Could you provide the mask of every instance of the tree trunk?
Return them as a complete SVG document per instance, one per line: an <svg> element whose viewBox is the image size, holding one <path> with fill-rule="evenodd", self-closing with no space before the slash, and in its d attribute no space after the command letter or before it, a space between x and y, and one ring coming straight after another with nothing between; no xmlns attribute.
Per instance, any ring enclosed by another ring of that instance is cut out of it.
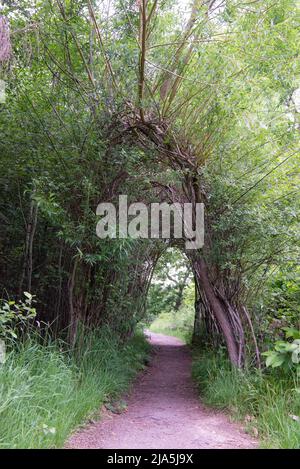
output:
<svg viewBox="0 0 300 469"><path fill-rule="evenodd" d="M69 312L70 316L69 329L68 335L69 337L69 341L72 347L76 346L75 345L77 333L78 319L77 315L75 314L73 296L74 289L75 283L75 279L78 261L78 257L77 256L74 262L72 271L68 286L69 300Z"/></svg>
<svg viewBox="0 0 300 469"><path fill-rule="evenodd" d="M216 294L212 284L210 280L206 263L203 258L202 258L194 262L195 275L204 292L209 305L210 309L215 317L224 337L228 351L229 357L232 363L237 366L241 366L240 353L240 348L234 333L233 327L227 310Z"/></svg>
<svg viewBox="0 0 300 469"><path fill-rule="evenodd" d="M24 252L23 263L19 285L18 295L21 299L22 294L23 286L25 278L26 278L26 287L28 292L31 292L32 273L33 265L33 241L35 233L37 222L37 218L38 208L35 200L31 197L28 219L26 226L25 251Z"/></svg>
<svg viewBox="0 0 300 469"><path fill-rule="evenodd" d="M196 278L195 281L195 311L194 324L192 342L195 343L199 342L202 339L205 325L204 326L203 308L203 304L199 294L199 291L196 282Z"/></svg>

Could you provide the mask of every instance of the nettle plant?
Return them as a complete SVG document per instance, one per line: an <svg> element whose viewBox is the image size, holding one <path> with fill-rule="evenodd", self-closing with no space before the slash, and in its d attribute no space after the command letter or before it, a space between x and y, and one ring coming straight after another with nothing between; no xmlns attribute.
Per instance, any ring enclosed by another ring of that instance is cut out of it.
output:
<svg viewBox="0 0 300 469"><path fill-rule="evenodd" d="M282 340L276 341L274 345L274 349L263 353L263 355L267 357L266 360L266 366L274 368L281 367L287 370L296 369L297 373L300 373L300 331L294 328L286 327L282 329L285 333L286 340Z"/></svg>
<svg viewBox="0 0 300 469"><path fill-rule="evenodd" d="M36 310L33 306L34 301L34 296L27 292L24 292L25 299L17 302L15 301L0 300L0 339L5 341L11 339L18 339L18 332L23 329L21 328L25 325L36 316Z"/></svg>

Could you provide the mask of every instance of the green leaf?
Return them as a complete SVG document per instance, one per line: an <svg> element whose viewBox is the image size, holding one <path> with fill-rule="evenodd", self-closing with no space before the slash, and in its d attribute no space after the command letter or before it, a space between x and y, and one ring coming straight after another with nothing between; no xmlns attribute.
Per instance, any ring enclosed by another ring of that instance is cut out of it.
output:
<svg viewBox="0 0 300 469"><path fill-rule="evenodd" d="M286 355L274 352L273 353L269 355L266 361L266 366L269 367L271 366L273 368L281 366L285 361L286 359Z"/></svg>

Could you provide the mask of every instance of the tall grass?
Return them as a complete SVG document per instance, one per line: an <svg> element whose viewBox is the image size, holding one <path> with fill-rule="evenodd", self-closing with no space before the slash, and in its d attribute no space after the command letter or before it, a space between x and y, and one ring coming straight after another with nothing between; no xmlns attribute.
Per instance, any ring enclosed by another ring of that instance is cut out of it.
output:
<svg viewBox="0 0 300 469"><path fill-rule="evenodd" d="M66 349L64 343L49 343L41 345L34 337L10 352L5 363L0 366L0 448L47 448L62 447L72 430L96 413L105 401L116 396L127 389L138 370L142 369L149 347L142 335L136 336L125 344L121 344L108 330L82 334L75 349L71 351Z"/></svg>
<svg viewBox="0 0 300 469"><path fill-rule="evenodd" d="M194 352L193 376L199 387L200 394L204 402L216 408L229 410L233 417L244 422L246 429L250 432L259 435L262 447L283 448L300 448L300 388L299 379L294 375L287 375L279 370L273 370L269 372L262 372L252 369L242 371L232 368L222 351L218 353L214 351L204 350L200 352Z"/></svg>

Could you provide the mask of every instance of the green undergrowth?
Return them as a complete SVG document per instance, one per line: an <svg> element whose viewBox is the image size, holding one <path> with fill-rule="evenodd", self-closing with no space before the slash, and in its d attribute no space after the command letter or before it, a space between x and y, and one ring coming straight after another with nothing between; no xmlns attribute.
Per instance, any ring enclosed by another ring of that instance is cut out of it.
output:
<svg viewBox="0 0 300 469"><path fill-rule="evenodd" d="M138 334L124 344L120 343L108 329L82 334L73 351L68 350L63 342L53 341L42 344L34 338L8 352L7 358L4 364L0 365L0 448L61 448L72 431L88 419L97 415L102 404L116 398L127 389L139 370L143 369L149 350L149 346L142 335Z"/></svg>
<svg viewBox="0 0 300 469"><path fill-rule="evenodd" d="M242 421L247 432L259 438L261 447L268 448L300 448L300 387L299 378L294 374L287 374L279 370L270 370L262 371L250 369L241 371L232 368L223 351L218 352L207 350L198 351L194 352L193 369L193 377L199 388L201 399L207 404L215 408L228 411L235 420Z"/></svg>
<svg viewBox="0 0 300 469"><path fill-rule="evenodd" d="M191 341L193 327L194 315L194 311L190 308L183 308L177 312L167 313L162 313L154 320L149 328L150 331L176 337L182 340L183 342L188 343Z"/></svg>

